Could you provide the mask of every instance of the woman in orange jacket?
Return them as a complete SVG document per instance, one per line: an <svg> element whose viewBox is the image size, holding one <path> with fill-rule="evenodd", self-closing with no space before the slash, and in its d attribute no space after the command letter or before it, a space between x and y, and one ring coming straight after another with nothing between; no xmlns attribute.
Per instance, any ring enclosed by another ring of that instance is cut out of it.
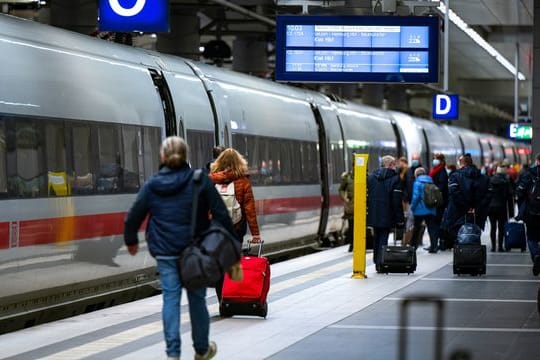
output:
<svg viewBox="0 0 540 360"><path fill-rule="evenodd" d="M248 225L252 236L252 243L260 243L261 239L256 215L255 202L250 181L247 175L247 162L237 151L231 148L226 148L211 165L209 177L216 185L229 210L229 214L233 220L234 228L238 239L242 242ZM216 285L215 290L219 301L221 301L221 296L223 284L223 277ZM233 204L227 197L232 195L228 188L229 183L233 183L235 203ZM235 213L236 208L241 212L241 216ZM237 222L234 220L240 218ZM218 184L222 187L217 186Z"/></svg>
<svg viewBox="0 0 540 360"><path fill-rule="evenodd" d="M216 184L229 185L232 181L234 185L234 195L241 209L241 219L233 225L241 242L246 232L246 222L249 227L252 237L252 243L259 243L261 239L256 215L255 202L250 181L247 175L247 162L237 151L231 148L227 148L222 152L211 166L210 179Z"/></svg>

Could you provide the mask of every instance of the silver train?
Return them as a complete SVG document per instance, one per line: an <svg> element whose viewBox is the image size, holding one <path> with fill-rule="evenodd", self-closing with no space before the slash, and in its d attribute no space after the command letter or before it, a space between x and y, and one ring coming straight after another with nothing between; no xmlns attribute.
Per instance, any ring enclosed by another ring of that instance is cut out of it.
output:
<svg viewBox="0 0 540 360"><path fill-rule="evenodd" d="M525 163L529 161L530 147L456 127L444 126L396 112L389 112L332 98L319 93L287 86L167 55L120 45L5 15L0 15L0 200L0 333L132 300L155 291L155 263L146 251L132 258L123 247L123 218L141 184L158 168L159 142L167 135L178 134L186 139L191 149L190 160L193 167L203 167L210 158L214 143L237 148L248 160L262 236L266 243L265 252L271 254L312 246L323 239L336 238L342 224L342 205L337 193L341 174L349 168L353 151L369 154L369 169L373 171L382 155L409 156L419 153L424 164L430 164L431 153L442 152L450 162L463 152L471 153L476 164L507 158L512 162Z"/></svg>

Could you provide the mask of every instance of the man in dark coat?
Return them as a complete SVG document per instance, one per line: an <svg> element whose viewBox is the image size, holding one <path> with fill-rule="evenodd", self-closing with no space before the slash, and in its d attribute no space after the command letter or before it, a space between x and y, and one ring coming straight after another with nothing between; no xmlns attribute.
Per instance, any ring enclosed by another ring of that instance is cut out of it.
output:
<svg viewBox="0 0 540 360"><path fill-rule="evenodd" d="M540 184L540 153L536 155L535 166L529 168L521 174L516 191L517 195L519 208L518 219L525 221L527 230L527 241L531 257L533 261L533 274L536 276L540 274L540 249L539 245L540 237L540 216L537 211L539 202L538 195L539 193L537 189Z"/></svg>
<svg viewBox="0 0 540 360"><path fill-rule="evenodd" d="M444 237L441 237L440 229L443 215L448 203L448 175L446 171L446 164L445 157L441 152L434 155L431 169L429 175L432 179L434 184L438 187L442 194L444 202L441 206L437 207L436 214L428 225L428 232L432 235L429 235L439 242L438 249L431 249L435 251L439 250L443 251L446 249L446 245Z"/></svg>
<svg viewBox="0 0 540 360"><path fill-rule="evenodd" d="M402 205L403 192L402 191L398 174L395 170L396 164L394 157L390 156L384 156L381 161L381 167L368 176L367 219L367 225L374 229L373 259L379 273L379 265L381 261L382 247L387 244L390 231L393 227L404 228L404 217Z"/></svg>
<svg viewBox="0 0 540 360"><path fill-rule="evenodd" d="M459 229L466 221L474 221L479 227L483 229L486 221L491 198L488 192L489 178L485 175L481 174L480 170L474 165L470 154L465 154L458 159L460 168L450 175L448 187L449 198L448 205L442 224L442 228L446 231L447 235L448 247L452 247L457 235ZM472 219L466 219L467 214L474 214Z"/></svg>

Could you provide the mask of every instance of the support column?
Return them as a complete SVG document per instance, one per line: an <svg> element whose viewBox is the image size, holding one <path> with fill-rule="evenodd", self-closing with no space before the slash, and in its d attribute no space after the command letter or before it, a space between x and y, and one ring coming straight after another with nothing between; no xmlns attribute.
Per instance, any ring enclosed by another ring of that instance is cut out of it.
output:
<svg viewBox="0 0 540 360"><path fill-rule="evenodd" d="M170 12L170 32L158 34L156 46L157 51L196 60L199 60L200 54L199 48L200 46L200 37L199 33L200 23L199 18L195 11L177 10L171 7Z"/></svg>
<svg viewBox="0 0 540 360"><path fill-rule="evenodd" d="M88 35L95 31L97 27L97 23L98 9L96 1L78 0L55 0L50 3L50 25L77 32Z"/></svg>
<svg viewBox="0 0 540 360"><path fill-rule="evenodd" d="M266 77L268 74L267 47L267 43L264 37L265 36L249 35L247 36L237 36L233 43L232 56L233 58L232 63L232 67L234 71L245 73L261 77Z"/></svg>
<svg viewBox="0 0 540 360"><path fill-rule="evenodd" d="M406 85L397 84L395 85L389 85L387 91L387 100L386 104L387 104L386 108L389 110L393 110L405 112L409 112L410 108L409 107L409 101L408 96L406 92Z"/></svg>
<svg viewBox="0 0 540 360"><path fill-rule="evenodd" d="M384 84L362 84L362 102L363 104L380 108L382 107L384 98Z"/></svg>
<svg viewBox="0 0 540 360"><path fill-rule="evenodd" d="M533 73L532 80L533 84L532 89L533 98L532 107L532 124L533 128L532 151L532 161L534 164L534 156L538 153L540 153L540 1L534 1L534 15L533 38Z"/></svg>

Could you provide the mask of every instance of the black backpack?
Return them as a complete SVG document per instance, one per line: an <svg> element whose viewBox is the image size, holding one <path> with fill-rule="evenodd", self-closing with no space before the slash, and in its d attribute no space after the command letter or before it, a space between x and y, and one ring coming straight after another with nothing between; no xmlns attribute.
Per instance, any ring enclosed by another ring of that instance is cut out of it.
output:
<svg viewBox="0 0 540 360"><path fill-rule="evenodd" d="M540 177L537 176L533 178L532 183L529 188L527 195L528 205L528 214L535 216L540 216Z"/></svg>
<svg viewBox="0 0 540 360"><path fill-rule="evenodd" d="M444 201L442 193L439 188L435 185L431 183L424 183L424 202L427 208L437 208L443 205Z"/></svg>
<svg viewBox="0 0 540 360"><path fill-rule="evenodd" d="M507 179L501 179L496 175L490 178L488 190L491 196L491 200L489 206L492 209L503 209L506 207L509 195L508 186L509 188L509 183Z"/></svg>

